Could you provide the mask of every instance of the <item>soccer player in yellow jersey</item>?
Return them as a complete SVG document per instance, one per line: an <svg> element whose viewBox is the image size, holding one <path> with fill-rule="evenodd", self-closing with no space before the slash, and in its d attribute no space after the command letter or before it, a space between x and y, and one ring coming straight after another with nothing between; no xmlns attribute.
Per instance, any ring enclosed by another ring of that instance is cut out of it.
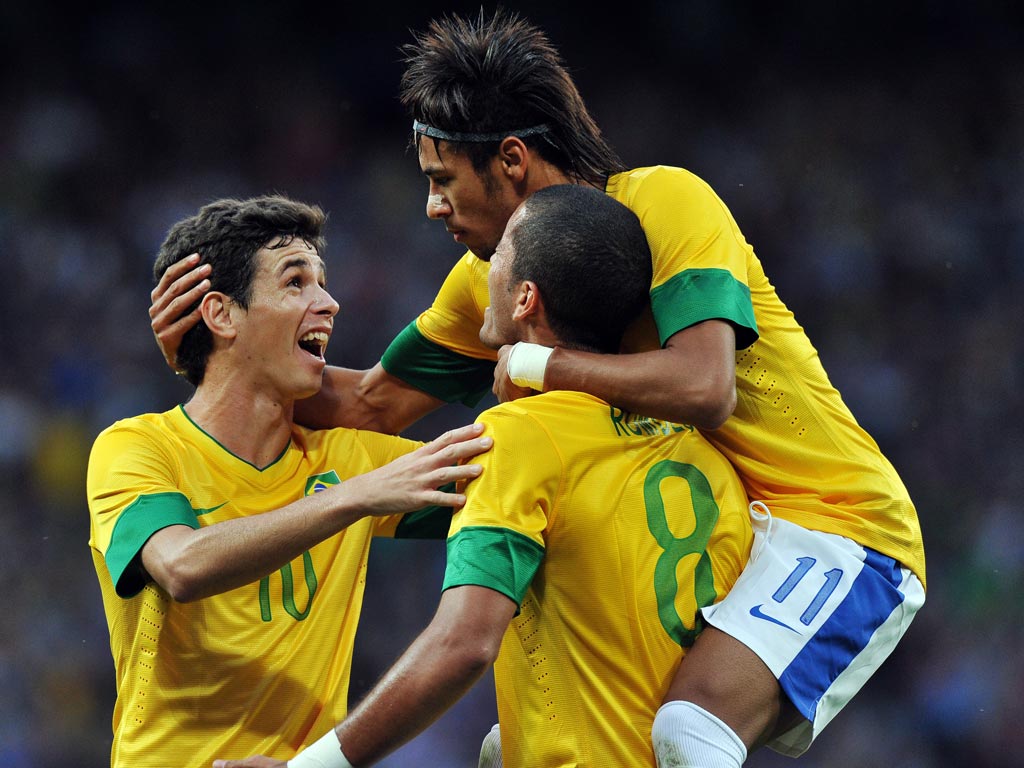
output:
<svg viewBox="0 0 1024 768"><path fill-rule="evenodd" d="M500 405L480 415L496 447L480 460L486 471L465 487L467 502L452 520L443 595L433 621L347 719L310 749L287 763L292 768L370 766L435 719L479 678L496 656L494 671L505 765L511 768L554 768L558 766L655 766L650 731L669 681L703 624L699 609L719 601L732 586L748 558L752 540L745 493L732 465L692 427L627 414L586 393L554 391ZM624 206L590 187L558 184L533 194L513 217L490 263L490 309L479 337L492 347L523 340L601 352L617 350L624 330L646 304L651 272L650 250L637 217ZM256 758L226 766L280 765Z"/></svg>
<svg viewBox="0 0 1024 768"><path fill-rule="evenodd" d="M655 726L656 750L668 765L736 766L763 743L788 755L800 755L889 655L924 602L925 558L916 509L899 476L831 384L806 333L783 303L723 201L694 173L674 167L627 168L600 134L559 55L542 32L513 14L438 18L407 47L401 95L413 118L413 140L429 186L425 213L445 226L468 251L452 270L432 305L393 341L379 364L366 371L328 368L321 396L302 404L299 421L318 425L345 424L396 433L444 402L476 403L492 386L502 402L535 391L583 391L632 413L696 426L736 466L749 498L770 512L758 517L779 556L755 558L728 597L719 603L673 682ZM515 344L493 352L477 339L488 301L488 263L512 211L535 191L562 182L593 186L626 205L639 216L652 252L650 308L628 333L619 355L600 354L559 346ZM202 291L201 274L183 265L154 290L151 313L155 335L169 361L182 331L195 319L181 312Z"/></svg>
<svg viewBox="0 0 1024 768"><path fill-rule="evenodd" d="M111 765L115 768L208 767L215 755L238 751L287 755L320 737L345 714L354 634L360 610L371 537L414 534L429 514L407 514L434 504L442 538L463 494L437 488L478 474L479 465L452 466L489 445L478 425L454 431L427 445L377 433L343 429L312 431L293 424L293 402L319 390L337 305L325 288L321 210L276 196L245 201L219 200L172 227L154 266L157 275L202 244L212 286L200 304L201 321L182 343L178 358L196 390L190 401L169 411L120 420L97 437L89 461L90 542L108 623L116 676Z"/></svg>

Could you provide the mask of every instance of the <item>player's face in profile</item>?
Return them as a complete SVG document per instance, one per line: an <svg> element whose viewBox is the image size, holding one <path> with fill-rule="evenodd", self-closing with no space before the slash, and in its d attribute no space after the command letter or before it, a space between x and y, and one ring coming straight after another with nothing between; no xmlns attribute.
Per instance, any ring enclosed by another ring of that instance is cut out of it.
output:
<svg viewBox="0 0 1024 768"><path fill-rule="evenodd" d="M236 343L240 345L241 359L254 368L258 382L265 383L274 394L286 399L297 399L310 396L319 391L326 362L324 355L339 305L327 291L323 262L314 247L297 237L284 247L265 247L257 253L258 264L248 311L244 311Z"/></svg>
<svg viewBox="0 0 1024 768"><path fill-rule="evenodd" d="M484 321L479 334L480 341L494 350L505 344L512 344L519 340L519 333L514 321L515 303L514 287L510 272L514 256L511 234L522 214L521 208L512 217L490 260L488 276L488 286L490 305L485 311Z"/></svg>
<svg viewBox="0 0 1024 768"><path fill-rule="evenodd" d="M449 151L446 142L435 143L433 139L425 138L418 142L418 155L421 170L428 179L429 187L426 213L429 218L440 220L455 239L484 261L490 259L501 237L508 219L521 201L509 181L501 172L501 161L497 156L492 159L482 173L478 173L467 156Z"/></svg>

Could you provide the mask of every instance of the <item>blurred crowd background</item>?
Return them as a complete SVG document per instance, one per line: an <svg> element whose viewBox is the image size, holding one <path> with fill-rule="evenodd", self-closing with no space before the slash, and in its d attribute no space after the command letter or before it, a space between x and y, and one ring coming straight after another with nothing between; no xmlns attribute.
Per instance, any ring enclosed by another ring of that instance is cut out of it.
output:
<svg viewBox="0 0 1024 768"><path fill-rule="evenodd" d="M607 11L590 4L509 3L545 29L563 53L596 119L627 163L683 165L709 181L731 209L777 288L815 343L835 385L901 473L920 511L928 559L929 600L895 655L798 764L810 768L888 765L921 768L1024 766L1024 731L1019 724L1024 687L1024 517L1024 359L1024 25L1013 3L759 3L639 0ZM369 367L397 331L428 303L460 250L424 212L426 185L408 148L410 123L398 104L399 46L441 11L476 11L480 3L274 4L94 3L53 8L39 3L4 3L0 11L0 324L0 600L0 764L6 768L97 768L108 764L114 675L90 552L83 478L92 438L116 419L181 403L191 390L166 368L150 333L148 315L151 262L169 225L216 197L283 192L329 210L329 286L343 307L328 355L334 364ZM433 615L443 570L443 547L434 542L386 542L373 555L353 677L353 699L363 693ZM385 762L386 766L475 766L479 742L495 718L490 677L436 727ZM421 439L471 419L476 411L459 406L433 415L407 433ZM762 751L749 766L792 765L792 761Z"/></svg>

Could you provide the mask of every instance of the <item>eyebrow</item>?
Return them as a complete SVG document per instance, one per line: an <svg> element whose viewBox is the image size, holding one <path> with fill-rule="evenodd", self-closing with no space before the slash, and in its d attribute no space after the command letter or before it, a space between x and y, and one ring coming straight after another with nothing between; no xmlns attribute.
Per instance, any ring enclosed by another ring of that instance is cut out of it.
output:
<svg viewBox="0 0 1024 768"><path fill-rule="evenodd" d="M282 275L292 268L306 269L317 272L320 277L326 282L326 271L324 263L321 259L317 259L315 267L310 257L300 256L295 256L281 263L277 271L277 275Z"/></svg>

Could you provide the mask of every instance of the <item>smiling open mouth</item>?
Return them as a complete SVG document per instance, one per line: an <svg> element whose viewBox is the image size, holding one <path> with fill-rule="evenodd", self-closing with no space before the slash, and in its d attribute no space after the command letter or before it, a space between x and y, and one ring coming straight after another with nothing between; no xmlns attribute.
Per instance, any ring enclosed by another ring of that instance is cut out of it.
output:
<svg viewBox="0 0 1024 768"><path fill-rule="evenodd" d="M299 346L306 352L320 360L325 360L324 355L329 337L327 333L320 331L311 331L299 339Z"/></svg>

